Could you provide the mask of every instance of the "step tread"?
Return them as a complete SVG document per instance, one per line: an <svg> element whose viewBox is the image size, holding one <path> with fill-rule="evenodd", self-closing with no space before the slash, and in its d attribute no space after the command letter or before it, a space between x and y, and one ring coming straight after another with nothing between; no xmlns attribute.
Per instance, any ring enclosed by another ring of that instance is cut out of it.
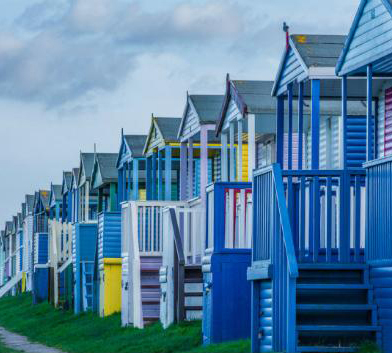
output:
<svg viewBox="0 0 392 353"><path fill-rule="evenodd" d="M203 296L203 292L185 292L184 295L186 297L201 297Z"/></svg>
<svg viewBox="0 0 392 353"><path fill-rule="evenodd" d="M372 287L371 285L367 284L344 284L328 283L322 284L324 283L305 283L307 284L299 283L301 284L297 284L297 289L348 289L352 290L359 289L371 289Z"/></svg>
<svg viewBox="0 0 392 353"><path fill-rule="evenodd" d="M191 311L191 310L195 311L199 311L203 310L203 307L201 306L185 306L185 310L187 310Z"/></svg>
<svg viewBox="0 0 392 353"><path fill-rule="evenodd" d="M297 304L297 309L300 310L335 310L348 311L352 311L371 310L376 309L376 305L368 304Z"/></svg>
<svg viewBox="0 0 392 353"><path fill-rule="evenodd" d="M364 270L368 268L368 265L360 263L349 263L345 264L341 263L302 263L298 265L299 270L327 270L331 269L338 270Z"/></svg>
<svg viewBox="0 0 392 353"><path fill-rule="evenodd" d="M308 352L322 352L331 353L350 352L357 352L359 348L353 347L334 347L314 346L298 346L297 348L297 352L303 353Z"/></svg>
<svg viewBox="0 0 392 353"><path fill-rule="evenodd" d="M298 325L297 328L298 331L348 331L346 332L353 331L362 331L360 332L369 331L379 331L382 329L378 326L364 325Z"/></svg>
<svg viewBox="0 0 392 353"><path fill-rule="evenodd" d="M159 300L155 299L142 299L142 305L147 304L160 304L160 300L158 299Z"/></svg>

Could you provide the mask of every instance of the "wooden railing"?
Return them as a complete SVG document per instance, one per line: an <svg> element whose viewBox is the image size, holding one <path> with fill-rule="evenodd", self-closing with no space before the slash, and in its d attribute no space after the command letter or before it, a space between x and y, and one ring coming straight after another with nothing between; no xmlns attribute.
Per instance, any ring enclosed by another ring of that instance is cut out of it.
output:
<svg viewBox="0 0 392 353"><path fill-rule="evenodd" d="M230 249L250 249L252 245L252 185L249 183L236 182L232 183L226 182L217 182L207 188L207 248L211 248ZM216 217L223 217L224 229L220 229L220 235L214 233Z"/></svg>
<svg viewBox="0 0 392 353"><path fill-rule="evenodd" d="M122 320L123 325L133 324L133 326L140 328L144 327L143 319L141 289L141 256L162 256L163 252L163 208L171 206L185 206L185 203L173 201L131 201L122 203L122 269L126 275L126 280L123 279L123 291L125 286L129 292L129 299L122 303L127 306L126 312L130 312L124 320Z"/></svg>
<svg viewBox="0 0 392 353"><path fill-rule="evenodd" d="M371 161L364 165L367 170L367 187L366 191L367 205L367 212L366 216L367 220L366 243L366 258L368 262L374 264L392 261L392 170L392 157Z"/></svg>
<svg viewBox="0 0 392 353"><path fill-rule="evenodd" d="M321 170L283 171L282 175L285 188L285 195L298 262L325 262L329 263L336 262L346 263L353 262L364 262L365 234L365 170Z"/></svg>
<svg viewBox="0 0 392 353"><path fill-rule="evenodd" d="M273 296L271 307L274 341L278 343L272 349L279 351L295 352L296 346L295 328L296 318L296 279L298 275L298 269L289 215L286 205L285 192L280 166L276 164L256 172L254 176L253 193L254 197L253 216L254 220L253 227L254 236L253 243L253 258L252 269L255 273L258 269L265 269L265 276L257 279L270 280L271 275L273 279L271 286ZM254 320L259 320L258 311ZM271 264L272 275L269 268Z"/></svg>

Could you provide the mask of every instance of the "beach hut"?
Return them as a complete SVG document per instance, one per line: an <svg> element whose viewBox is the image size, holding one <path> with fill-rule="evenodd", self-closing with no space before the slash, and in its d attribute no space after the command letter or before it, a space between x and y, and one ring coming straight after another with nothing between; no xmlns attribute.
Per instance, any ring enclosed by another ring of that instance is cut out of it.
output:
<svg viewBox="0 0 392 353"><path fill-rule="evenodd" d="M62 203L63 199L61 191L62 191L62 185L51 184L49 199L49 208L48 231L49 253L48 257L49 275L49 302L57 306L57 299L59 295L58 291L59 289L58 274L57 274L60 261L61 242L62 232L62 224L61 220L62 216Z"/></svg>
<svg viewBox="0 0 392 353"><path fill-rule="evenodd" d="M365 224L364 219L365 171L361 165L365 161L366 139L366 113L363 102L364 94L362 82L351 80L348 87L351 99L346 111L341 110L341 86L334 69L345 42L346 36L328 35L290 35L286 31L286 44L272 91L276 101L276 164L254 171L253 192L253 238L252 265L248 272L248 278L252 283L252 325L251 329L252 351L282 351L305 352L346 351L351 349L362 340L375 339L378 329L374 322L375 308L368 300L370 294L364 260ZM311 107L308 123L305 113L307 107ZM294 115L294 99L297 106L297 111Z"/></svg>
<svg viewBox="0 0 392 353"><path fill-rule="evenodd" d="M119 211L118 196L118 172L116 165L118 158L118 153L96 153L94 163L91 184L93 189L98 191L98 235L96 252L95 257L95 277L97 281L97 289L94 300L96 302L98 310L100 316L107 316L112 314L121 310L121 212Z"/></svg>
<svg viewBox="0 0 392 353"><path fill-rule="evenodd" d="M390 78L392 73L391 59L392 55L392 26L392 6L390 1L376 0L371 1L361 0L343 49L336 67L336 74L341 77L342 95L342 110L345 115L347 105L350 101L349 87L350 81L363 82L362 92L365 97L366 106L367 126L365 132L367 138L366 151L366 217L366 245L365 249L366 271L369 277L369 300L377 304L377 310L373 324L381 330L376 336L383 352L392 353L392 315L390 302L392 290L392 269L391 262L392 258L391 243L391 216L392 204L391 200L392 172L392 122L391 118L392 114L392 82ZM349 135L345 135L345 140L349 140Z"/></svg>
<svg viewBox="0 0 392 353"><path fill-rule="evenodd" d="M116 166L118 170L118 200L119 204L124 201L135 200L146 200L146 159L143 153L145 143L147 139L147 135L124 135L122 131L121 139L121 143Z"/></svg>
<svg viewBox="0 0 392 353"><path fill-rule="evenodd" d="M180 166L179 159L180 152L177 140L177 134L181 119L177 118L157 117L152 116L151 125L144 147L144 157L146 161L146 201L138 200L132 200L121 203L122 261L122 287L121 308L122 324L143 328L145 324L158 321L160 314L160 296L159 269L162 263L163 239L162 225L163 219L163 209L168 206L177 206L185 204L177 201L179 196L179 170Z"/></svg>
<svg viewBox="0 0 392 353"><path fill-rule="evenodd" d="M93 283L93 271L97 240L97 222L98 200L98 193L91 188L91 180L94 162L94 153L82 153L81 151L79 170L77 181L74 179L74 199L75 203L74 216L76 217L72 225L72 254L74 286L74 312L77 313L93 309L92 293Z"/></svg>
<svg viewBox="0 0 392 353"><path fill-rule="evenodd" d="M162 264L160 271L161 294L160 319L164 327L168 327L172 323L184 320L201 319L202 313L202 277L201 266L205 248L205 231L206 185L220 179L220 149L219 140L214 133L216 124L223 102L223 95L191 95L187 93L184 111L177 134L177 138L180 143L180 199L186 202L186 207L181 206L174 210L165 210L163 214L163 234L164 248Z"/></svg>
<svg viewBox="0 0 392 353"><path fill-rule="evenodd" d="M76 187L74 188L78 175L78 168L74 168L73 171L64 171L63 176L61 189L62 201L61 218L59 222L60 228L58 231L60 232L60 243L57 248L58 266L56 277L57 277L58 284L55 288L54 305L66 309L73 308L73 275L72 252L72 233L73 211L73 196L77 189Z"/></svg>
<svg viewBox="0 0 392 353"><path fill-rule="evenodd" d="M48 230L49 204L49 190L40 190L35 193L34 203L33 222L33 242L32 246L33 268L33 286L32 290L33 296L33 303L36 304L48 299L49 281L49 277L48 258L49 254Z"/></svg>
<svg viewBox="0 0 392 353"><path fill-rule="evenodd" d="M26 194L25 197L25 211L21 214L23 214L23 233L24 237L23 256L23 263L24 271L26 278L26 290L31 292L32 288L33 266L32 255L33 233L33 222L34 200L34 195L30 195Z"/></svg>

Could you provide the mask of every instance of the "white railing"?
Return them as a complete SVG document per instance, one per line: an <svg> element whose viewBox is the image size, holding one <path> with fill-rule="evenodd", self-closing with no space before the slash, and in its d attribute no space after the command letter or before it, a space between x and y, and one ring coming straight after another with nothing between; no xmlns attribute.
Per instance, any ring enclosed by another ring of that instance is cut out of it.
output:
<svg viewBox="0 0 392 353"><path fill-rule="evenodd" d="M164 239L163 238L163 208L170 206L180 206L186 204L182 202L170 201L130 201L122 204L122 268L123 274L122 285L122 317L122 325L126 326L132 324L134 327L143 328L143 320L141 290L141 273L140 256L162 256Z"/></svg>
<svg viewBox="0 0 392 353"><path fill-rule="evenodd" d="M205 236L205 209L201 207L200 203L190 203L185 207L168 207L163 210L163 226L164 250L162 260L162 266L160 270L161 295L160 308L160 321L165 329L174 322L175 292L174 294L175 287L173 274L174 272L174 254L179 251L184 253L179 255L179 259L183 256L185 261L184 265L201 265L201 261L204 255L206 245ZM171 217L171 208L175 210L178 228L182 243L177 250L174 237L174 226Z"/></svg>

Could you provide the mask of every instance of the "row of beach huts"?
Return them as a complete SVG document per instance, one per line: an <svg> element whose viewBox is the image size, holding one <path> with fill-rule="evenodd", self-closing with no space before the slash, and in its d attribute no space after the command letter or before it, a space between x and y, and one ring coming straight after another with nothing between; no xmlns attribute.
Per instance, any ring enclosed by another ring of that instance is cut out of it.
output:
<svg viewBox="0 0 392 353"><path fill-rule="evenodd" d="M147 135L121 134L117 153L81 152L79 164L62 174L62 182L25 196L19 211L0 232L0 297L31 290L34 303L48 301L56 307L79 312L92 310L102 317L121 311L122 324L140 328L159 320L164 327L185 320L202 319L203 343L208 344L251 337L253 352L355 352L363 341L374 341L387 353L392 351L392 6L390 0L362 0L348 35L290 35L286 26L286 42L275 81L232 80L227 74L224 95L200 95L187 93L182 117L152 117Z"/></svg>

